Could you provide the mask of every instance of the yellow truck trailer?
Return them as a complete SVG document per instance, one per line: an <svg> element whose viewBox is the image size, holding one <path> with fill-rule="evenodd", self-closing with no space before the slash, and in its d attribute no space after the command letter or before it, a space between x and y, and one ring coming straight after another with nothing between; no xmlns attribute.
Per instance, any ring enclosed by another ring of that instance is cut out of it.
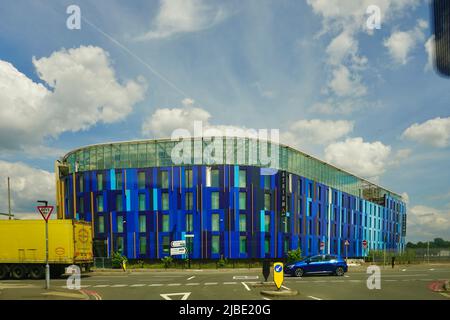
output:
<svg viewBox="0 0 450 320"><path fill-rule="evenodd" d="M45 241L45 222L42 220L0 220L0 280L10 277L14 279L23 279L29 277L33 279L43 278L45 274L46 242ZM77 265L83 268L89 268L93 261L92 234L91 224L74 220L49 220L49 263L52 276L59 276L63 274L66 266L73 265Z"/></svg>

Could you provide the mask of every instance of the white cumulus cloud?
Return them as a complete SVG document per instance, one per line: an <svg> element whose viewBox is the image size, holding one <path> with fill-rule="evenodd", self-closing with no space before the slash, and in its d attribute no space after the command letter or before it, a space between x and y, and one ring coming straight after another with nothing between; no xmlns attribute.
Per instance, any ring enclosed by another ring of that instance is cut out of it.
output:
<svg viewBox="0 0 450 320"><path fill-rule="evenodd" d="M432 119L420 124L416 123L412 125L403 132L402 137L403 137L409 140L418 142L423 144L432 146L442 148L449 146L450 140L450 117L446 118L437 117L439 118Z"/></svg>
<svg viewBox="0 0 450 320"><path fill-rule="evenodd" d="M32 167L26 164L19 162L9 162L0 160L0 197L2 200L0 203L0 212L7 213L8 207L7 200L7 177L11 178L11 200L12 212L20 214L25 213L36 212L36 200L48 200L51 205L55 205L55 178L53 173Z"/></svg>
<svg viewBox="0 0 450 320"><path fill-rule="evenodd" d="M440 237L446 239L450 238L450 211L446 210L440 210L432 207L420 205L418 205L408 208L407 227L407 237L409 241L422 241L431 240L437 237Z"/></svg>
<svg viewBox="0 0 450 320"><path fill-rule="evenodd" d="M116 76L107 52L98 47L88 46L82 46L78 48L58 51L47 57L39 58L33 58L33 64L39 77L44 83L36 83L15 68L11 63L0 60L0 122L0 148L9 149L15 149L28 145L40 144L45 137L55 137L64 132L85 130L100 122L111 123L124 119L132 110L132 106L143 99L146 85L137 81L129 81L123 84L119 83Z"/></svg>
<svg viewBox="0 0 450 320"><path fill-rule="evenodd" d="M383 44L387 48L390 55L394 62L403 65L407 64L410 58L410 55L413 50L417 46L419 42L424 41L425 38L424 31L428 27L428 23L423 20L419 20L416 27L412 30L408 31L397 31L393 32L389 38L385 39Z"/></svg>
<svg viewBox="0 0 450 320"><path fill-rule="evenodd" d="M325 152L325 160L328 162L365 178L370 178L375 179L385 171L391 152L391 147L387 146L380 142L365 142L362 138L349 138L344 141L333 143L326 147Z"/></svg>

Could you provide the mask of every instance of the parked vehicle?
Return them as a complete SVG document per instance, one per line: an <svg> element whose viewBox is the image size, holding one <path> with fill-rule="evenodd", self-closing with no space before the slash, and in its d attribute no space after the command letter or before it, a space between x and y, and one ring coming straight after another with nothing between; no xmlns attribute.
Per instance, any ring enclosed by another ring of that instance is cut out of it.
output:
<svg viewBox="0 0 450 320"><path fill-rule="evenodd" d="M45 274L46 245L45 236L45 222L42 220L0 220L0 280L10 277L13 279L21 279L28 278L37 279L44 278ZM49 220L49 263L52 276L55 277L61 276L65 271L65 267L72 265L77 265L83 268L89 268L93 262L92 235L91 225L86 222L71 220Z"/></svg>
<svg viewBox="0 0 450 320"><path fill-rule="evenodd" d="M293 276L300 277L306 274L333 274L338 276L342 276L348 271L348 267L346 261L342 258L332 255L315 255L317 256L312 256L286 266L284 272Z"/></svg>

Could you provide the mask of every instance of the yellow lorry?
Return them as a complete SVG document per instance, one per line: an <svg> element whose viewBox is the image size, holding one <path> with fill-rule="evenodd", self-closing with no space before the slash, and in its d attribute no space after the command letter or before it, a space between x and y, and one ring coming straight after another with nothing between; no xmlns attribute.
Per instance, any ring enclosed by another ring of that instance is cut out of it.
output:
<svg viewBox="0 0 450 320"><path fill-rule="evenodd" d="M10 277L14 279L23 279L29 277L33 279L39 279L45 276L46 243L45 240L45 222L42 220L0 220L0 280ZM88 270L93 261L92 234L90 223L73 220L49 220L49 262L51 273L53 277L61 276L65 271L65 267L72 265L77 265Z"/></svg>

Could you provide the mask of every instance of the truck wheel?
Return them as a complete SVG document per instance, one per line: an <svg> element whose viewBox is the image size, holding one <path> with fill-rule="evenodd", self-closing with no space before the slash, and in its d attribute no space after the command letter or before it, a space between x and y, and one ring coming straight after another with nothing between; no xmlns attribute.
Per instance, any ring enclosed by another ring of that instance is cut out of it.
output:
<svg viewBox="0 0 450 320"><path fill-rule="evenodd" d="M3 280L8 278L9 276L9 271L7 266L5 265L0 265L0 280Z"/></svg>
<svg viewBox="0 0 450 320"><path fill-rule="evenodd" d="M18 280L24 279L27 275L27 271L24 265L13 265L11 269L11 275L13 279Z"/></svg>
<svg viewBox="0 0 450 320"><path fill-rule="evenodd" d="M43 279L45 276L45 267L41 265L34 265L29 267L29 271L31 279L35 279L35 280L39 279Z"/></svg>

